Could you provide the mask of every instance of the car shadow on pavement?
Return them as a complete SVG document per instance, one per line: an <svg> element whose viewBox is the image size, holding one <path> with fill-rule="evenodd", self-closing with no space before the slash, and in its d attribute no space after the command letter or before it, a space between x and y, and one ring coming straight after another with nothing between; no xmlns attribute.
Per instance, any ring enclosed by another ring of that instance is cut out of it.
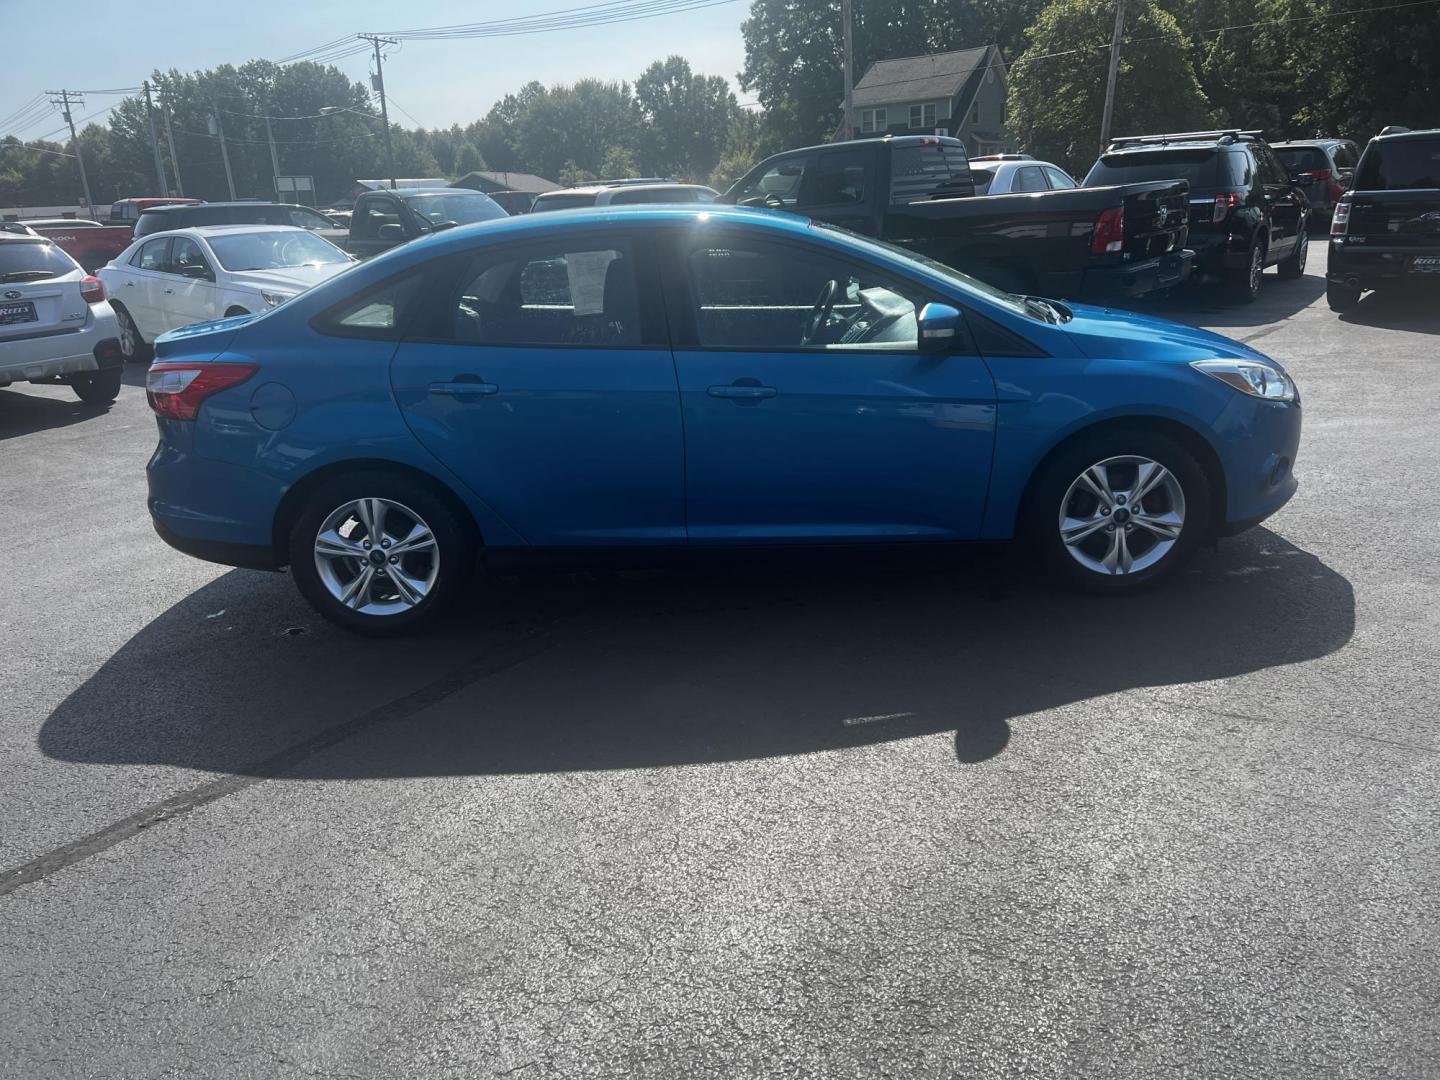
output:
<svg viewBox="0 0 1440 1080"><path fill-rule="evenodd" d="M43 395L0 388L0 440L8 439L83 422L105 414L111 408L110 404L88 405L76 400L65 400Z"/></svg>
<svg viewBox="0 0 1440 1080"><path fill-rule="evenodd" d="M1212 283L1199 283L1176 289L1170 295L1127 305L1129 310L1211 328L1239 328L1274 324L1290 318L1313 304L1325 294L1324 276L1311 272L1295 280L1281 280L1272 268L1266 271L1258 298L1252 304L1239 304L1229 299L1221 285Z"/></svg>
<svg viewBox="0 0 1440 1080"><path fill-rule="evenodd" d="M1440 294L1435 287L1438 281L1424 283L1430 287L1403 282L1382 292L1372 292L1365 296L1356 307L1340 316L1342 322L1381 329L1440 335Z"/></svg>
<svg viewBox="0 0 1440 1080"><path fill-rule="evenodd" d="M1354 630L1354 598L1347 579L1266 529L1257 529L1200 555L1179 580L1135 597L1103 598L1054 592L1037 583L1021 555L1009 552L845 554L746 560L644 571L499 575L477 585L472 609L427 638L378 642L336 632L300 606L287 577L234 570L191 595L141 630L48 717L38 739L44 754L71 762L176 766L244 775L337 778L524 773L668 766L806 754L952 731L959 761L983 762L1006 749L1013 724L1029 714L1124 691L1230 678L1320 658L1344 646Z"/></svg>

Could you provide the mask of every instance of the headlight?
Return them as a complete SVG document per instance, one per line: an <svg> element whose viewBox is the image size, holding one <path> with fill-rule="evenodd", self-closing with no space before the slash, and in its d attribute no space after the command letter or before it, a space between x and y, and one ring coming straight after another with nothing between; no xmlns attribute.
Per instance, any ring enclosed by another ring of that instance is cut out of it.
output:
<svg viewBox="0 0 1440 1080"><path fill-rule="evenodd" d="M270 307L276 307L293 298L296 294L280 292L274 292L266 290L261 290L261 296L265 303Z"/></svg>
<svg viewBox="0 0 1440 1080"><path fill-rule="evenodd" d="M1246 394L1272 401L1291 402L1295 400L1296 389L1292 380L1279 368L1256 361L1225 359L1192 361L1193 368L1219 380Z"/></svg>

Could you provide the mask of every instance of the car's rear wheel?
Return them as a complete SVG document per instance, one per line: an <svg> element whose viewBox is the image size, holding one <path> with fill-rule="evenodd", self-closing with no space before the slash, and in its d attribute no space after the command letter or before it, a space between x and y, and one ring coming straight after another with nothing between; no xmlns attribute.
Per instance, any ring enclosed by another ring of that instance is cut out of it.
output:
<svg viewBox="0 0 1440 1080"><path fill-rule="evenodd" d="M1028 517L1029 538L1051 577L1069 586L1097 592L1130 592L1170 575L1187 561L1211 525L1211 489L1204 471L1189 450L1167 437L1137 429L1115 429L1077 440L1053 457L1033 487Z"/></svg>
<svg viewBox="0 0 1440 1080"><path fill-rule="evenodd" d="M112 403L118 396L122 381L122 370L118 367L100 371L80 373L70 376L68 380L69 384L81 401L88 405L99 405Z"/></svg>
<svg viewBox="0 0 1440 1080"><path fill-rule="evenodd" d="M121 353L126 363L138 363L147 362L153 357L153 349L144 340L128 311L118 304L112 304L116 316Z"/></svg>
<svg viewBox="0 0 1440 1080"><path fill-rule="evenodd" d="M1302 223L1299 233L1297 245L1293 254L1278 264L1278 274L1283 279L1297 279L1303 276L1308 256L1308 246L1309 242L1308 227Z"/></svg>
<svg viewBox="0 0 1440 1080"><path fill-rule="evenodd" d="M1227 283L1227 289L1230 299L1237 303L1246 304L1254 302L1259 295L1264 268L1265 250L1262 244L1257 239L1251 245L1247 254L1245 265L1233 272Z"/></svg>
<svg viewBox="0 0 1440 1080"><path fill-rule="evenodd" d="M449 504L426 486L399 472L366 470L327 481L309 495L295 519L289 539L290 568L301 593L325 618L350 631L379 636L413 633L429 626L457 599L474 561L474 548Z"/></svg>
<svg viewBox="0 0 1440 1080"><path fill-rule="evenodd" d="M1362 295L1361 287L1332 282L1327 282L1326 291L1327 304L1332 311L1339 313L1350 311L1358 305Z"/></svg>

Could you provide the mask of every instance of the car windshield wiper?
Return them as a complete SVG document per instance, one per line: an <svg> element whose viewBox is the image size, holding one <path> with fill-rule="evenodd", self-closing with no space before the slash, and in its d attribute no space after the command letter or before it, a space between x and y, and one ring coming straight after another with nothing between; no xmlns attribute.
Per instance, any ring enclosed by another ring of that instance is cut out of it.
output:
<svg viewBox="0 0 1440 1080"><path fill-rule="evenodd" d="M1058 309L1045 300L1029 296L1020 296L1027 311L1036 313L1047 323L1059 324L1064 321Z"/></svg>
<svg viewBox="0 0 1440 1080"><path fill-rule="evenodd" d="M44 270L24 270L22 271L13 271L0 276L0 281L5 283L43 279L55 276L52 271Z"/></svg>

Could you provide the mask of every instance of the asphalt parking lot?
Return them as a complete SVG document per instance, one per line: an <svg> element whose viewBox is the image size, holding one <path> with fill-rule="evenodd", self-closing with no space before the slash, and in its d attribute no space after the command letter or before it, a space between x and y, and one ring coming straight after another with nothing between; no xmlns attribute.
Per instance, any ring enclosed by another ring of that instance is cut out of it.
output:
<svg viewBox="0 0 1440 1080"><path fill-rule="evenodd" d="M201 564L163 546L145 514L143 466L155 436L136 370L113 409L97 415L61 387L0 389L0 530L7 567L0 619L0 1073L21 1077L782 1077L1440 1077L1440 465L1440 305L1422 296L1372 297L1342 320L1324 306L1320 242L1303 280L1267 279L1258 304L1236 309L1197 289L1154 309L1253 343L1283 361L1301 386L1306 417L1296 500L1265 525L1201 553L1180 581L1134 599L1109 601L1048 592L1014 554L802 558L635 571L497 576L477 585L473 609L431 638L381 643L344 636L311 614L286 577Z"/></svg>

